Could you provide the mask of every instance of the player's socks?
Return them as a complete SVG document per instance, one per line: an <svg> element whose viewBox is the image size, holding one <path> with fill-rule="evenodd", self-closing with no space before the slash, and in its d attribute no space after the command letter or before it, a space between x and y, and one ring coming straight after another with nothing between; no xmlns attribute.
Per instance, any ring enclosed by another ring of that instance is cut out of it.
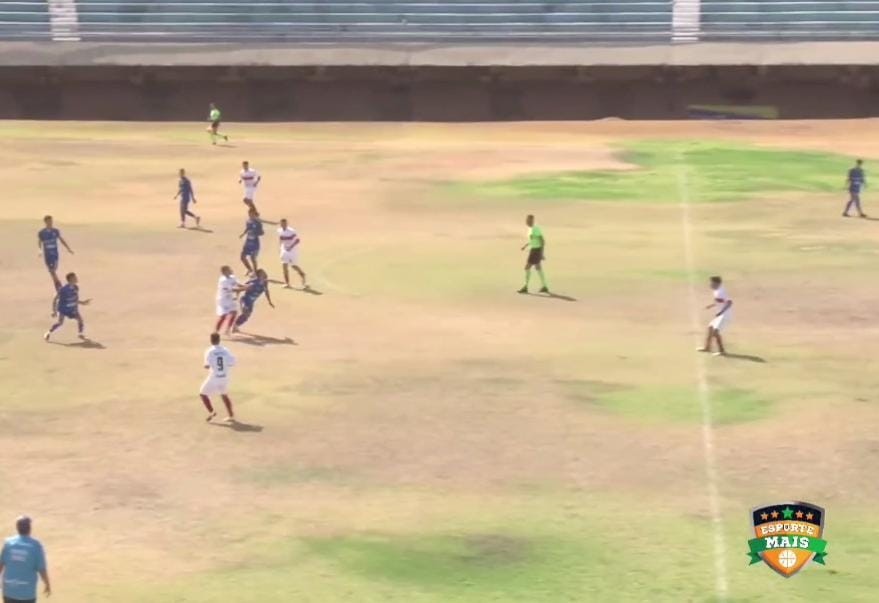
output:
<svg viewBox="0 0 879 603"><path fill-rule="evenodd" d="M44 340L48 342L50 338L51 334L51 331L47 331L44 335Z"/></svg>
<svg viewBox="0 0 879 603"><path fill-rule="evenodd" d="M219 333L225 320L227 315L222 315L218 320L215 327L214 332L215 332Z"/></svg>
<svg viewBox="0 0 879 603"><path fill-rule="evenodd" d="M200 397L202 402L209 413L214 413L214 410L210 400L208 396L202 394Z"/></svg>
<svg viewBox="0 0 879 603"><path fill-rule="evenodd" d="M228 419L234 420L234 414L231 400L228 395L222 395L222 399L227 411Z"/></svg>
<svg viewBox="0 0 879 603"><path fill-rule="evenodd" d="M547 285L545 275L543 270L542 267L539 267L536 269L541 281L542 287L543 289L547 289Z"/></svg>

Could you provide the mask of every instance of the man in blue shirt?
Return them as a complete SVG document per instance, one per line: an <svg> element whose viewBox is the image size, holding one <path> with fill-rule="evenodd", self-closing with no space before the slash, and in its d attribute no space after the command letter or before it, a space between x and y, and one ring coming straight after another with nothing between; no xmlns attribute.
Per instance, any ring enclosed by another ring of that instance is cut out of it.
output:
<svg viewBox="0 0 879 603"><path fill-rule="evenodd" d="M860 193L862 189L866 184L864 171L862 167L863 161L858 159L855 167L851 168L848 172L846 183L850 197L848 202L842 215L844 217L849 217L849 210L853 208L857 209L859 216L863 218L867 216L862 210L860 203Z"/></svg>
<svg viewBox="0 0 879 603"><path fill-rule="evenodd" d="M46 215L44 218L45 227L38 232L38 248L44 259L46 265L57 286L58 281L57 275L57 271L59 263L59 256L58 241L62 244L68 252L72 254L72 250L62 236L59 230L53 226L53 219L51 215Z"/></svg>
<svg viewBox="0 0 879 603"><path fill-rule="evenodd" d="M39 541L31 537L31 521L29 517L24 516L17 518L16 525L18 535L6 539L0 554L0 574L2 574L2 588L4 603L35 603L37 595L38 576L42 578L44 586L44 595L51 596L51 588L43 546Z"/></svg>
<svg viewBox="0 0 879 603"><path fill-rule="evenodd" d="M196 228L200 226L200 217L189 210L189 206L190 202L194 204L196 203L194 192L191 182L185 174L185 170L181 168L179 171L178 191L174 199L180 198L180 216L181 222L179 228L185 228L186 217L189 216L195 218Z"/></svg>
<svg viewBox="0 0 879 603"><path fill-rule="evenodd" d="M256 210L252 207L248 212L249 218L245 226L245 230L238 238L246 237L240 258L247 270L247 274L255 273L258 269L257 258L260 248L260 238L264 233L262 223Z"/></svg>
<svg viewBox="0 0 879 603"><path fill-rule="evenodd" d="M63 325L65 318L76 320L78 324L78 328L79 338L85 340L84 329L84 322L79 311L79 305L88 305L91 300L79 300L78 278L76 274L71 272L66 275L67 284L63 286L58 283L58 290L53 302L53 317L58 317L58 321L44 334L44 340L49 341L51 334Z"/></svg>
<svg viewBox="0 0 879 603"><path fill-rule="evenodd" d="M237 287L236 290L243 293L240 302L241 310L233 328L232 332L235 333L239 332L239 327L246 323L252 314L256 302L259 297L264 294L270 306L274 308L268 289L268 277L265 270L259 269L251 280L246 283L246 285Z"/></svg>

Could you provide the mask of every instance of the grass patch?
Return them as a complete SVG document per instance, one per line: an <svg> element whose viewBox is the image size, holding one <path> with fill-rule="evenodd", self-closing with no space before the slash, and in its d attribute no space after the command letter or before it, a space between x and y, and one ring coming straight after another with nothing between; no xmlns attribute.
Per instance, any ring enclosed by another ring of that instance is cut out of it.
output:
<svg viewBox="0 0 879 603"><path fill-rule="evenodd" d="M586 401L615 413L650 423L657 422L680 422L697 423L702 421L702 411L697 391L693 388L681 387L649 387L617 389L603 388L597 391L583 391L582 386L576 386L569 394L572 399L581 402ZM716 388L711 391L710 398L713 420L716 424L732 424L756 421L769 416L772 410L772 403L750 390L733 388Z"/></svg>
<svg viewBox="0 0 879 603"><path fill-rule="evenodd" d="M719 142L643 141L628 144L621 149L622 158L639 168L631 171L579 171L523 177L477 184L454 183L451 188L457 193L505 199L661 202L677 202L679 198L680 175L685 169L691 202L738 201L772 193L791 192L817 193L824 192L838 192L841 188L846 170L853 160L843 155L815 152L779 150Z"/></svg>

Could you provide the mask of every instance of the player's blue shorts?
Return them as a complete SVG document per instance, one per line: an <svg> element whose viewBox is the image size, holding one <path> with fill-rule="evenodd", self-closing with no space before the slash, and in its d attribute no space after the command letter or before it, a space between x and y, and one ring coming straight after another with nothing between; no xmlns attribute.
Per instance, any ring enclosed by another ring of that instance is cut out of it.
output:
<svg viewBox="0 0 879 603"><path fill-rule="evenodd" d="M259 255L260 247L259 241L249 241L249 240L245 242L242 251L243 255L251 256L255 257Z"/></svg>
<svg viewBox="0 0 879 603"><path fill-rule="evenodd" d="M49 270L53 271L57 270L59 262L59 256L57 252L44 252L44 260L46 265Z"/></svg>
<svg viewBox="0 0 879 603"><path fill-rule="evenodd" d="M242 297L240 301L240 305L241 309L240 314L248 316L252 313L254 306L256 300L248 297Z"/></svg>
<svg viewBox="0 0 879 603"><path fill-rule="evenodd" d="M69 308L65 308L61 307L58 311L61 316L65 318L72 319L79 319L78 307Z"/></svg>

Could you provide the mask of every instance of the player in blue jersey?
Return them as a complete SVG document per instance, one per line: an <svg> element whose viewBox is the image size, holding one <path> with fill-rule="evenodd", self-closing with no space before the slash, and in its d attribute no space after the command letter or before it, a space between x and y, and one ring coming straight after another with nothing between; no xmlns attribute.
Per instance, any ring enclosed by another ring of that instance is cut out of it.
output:
<svg viewBox="0 0 879 603"><path fill-rule="evenodd" d="M257 273L258 268L257 259L260 249L260 241L259 237L263 236L264 232L262 224L257 212L253 207L248 212L249 218L245 226L245 230L238 238L242 238L246 237L242 250L240 258L247 270L247 274Z"/></svg>
<svg viewBox="0 0 879 603"><path fill-rule="evenodd" d="M86 339L84 332L84 323L79 311L79 305L88 305L91 299L79 300L79 294L78 279L76 274L71 272L66 275L67 284L63 286L59 286L53 302L53 317L58 317L58 321L50 327L44 336L45 341L49 341L51 334L63 325L65 318L77 320L79 337L81 339Z"/></svg>
<svg viewBox="0 0 879 603"><path fill-rule="evenodd" d="M258 269L253 278L244 285L237 288L242 294L240 301L240 313L236 321L232 332L235 333L239 332L239 327L245 323L251 316L256 302L259 297L264 294L270 306L274 309L274 305L270 297L268 286L268 276L264 269Z"/></svg>
<svg viewBox="0 0 879 603"><path fill-rule="evenodd" d="M862 210L860 202L860 193L862 189L866 184L864 171L862 167L863 161L858 159L855 166L849 170L847 175L846 184L849 194L849 200L842 215L844 217L849 217L849 210L853 208L857 210L860 217L864 218L866 215Z"/></svg>
<svg viewBox="0 0 879 603"><path fill-rule="evenodd" d="M44 218L45 227L38 232L38 248L52 277L57 289L61 285L57 275L57 271L59 263L59 254L58 243L60 242L70 254L74 253L68 244L61 235L60 231L53 226L53 219L51 215L46 215Z"/></svg>
<svg viewBox="0 0 879 603"><path fill-rule="evenodd" d="M185 170L181 168L179 172L178 192L174 197L174 199L180 198L180 216L181 222L178 228L186 228L186 216L194 217L195 221L196 227L200 227L200 217L189 210L189 203L196 204L196 200L191 181L185 174Z"/></svg>

